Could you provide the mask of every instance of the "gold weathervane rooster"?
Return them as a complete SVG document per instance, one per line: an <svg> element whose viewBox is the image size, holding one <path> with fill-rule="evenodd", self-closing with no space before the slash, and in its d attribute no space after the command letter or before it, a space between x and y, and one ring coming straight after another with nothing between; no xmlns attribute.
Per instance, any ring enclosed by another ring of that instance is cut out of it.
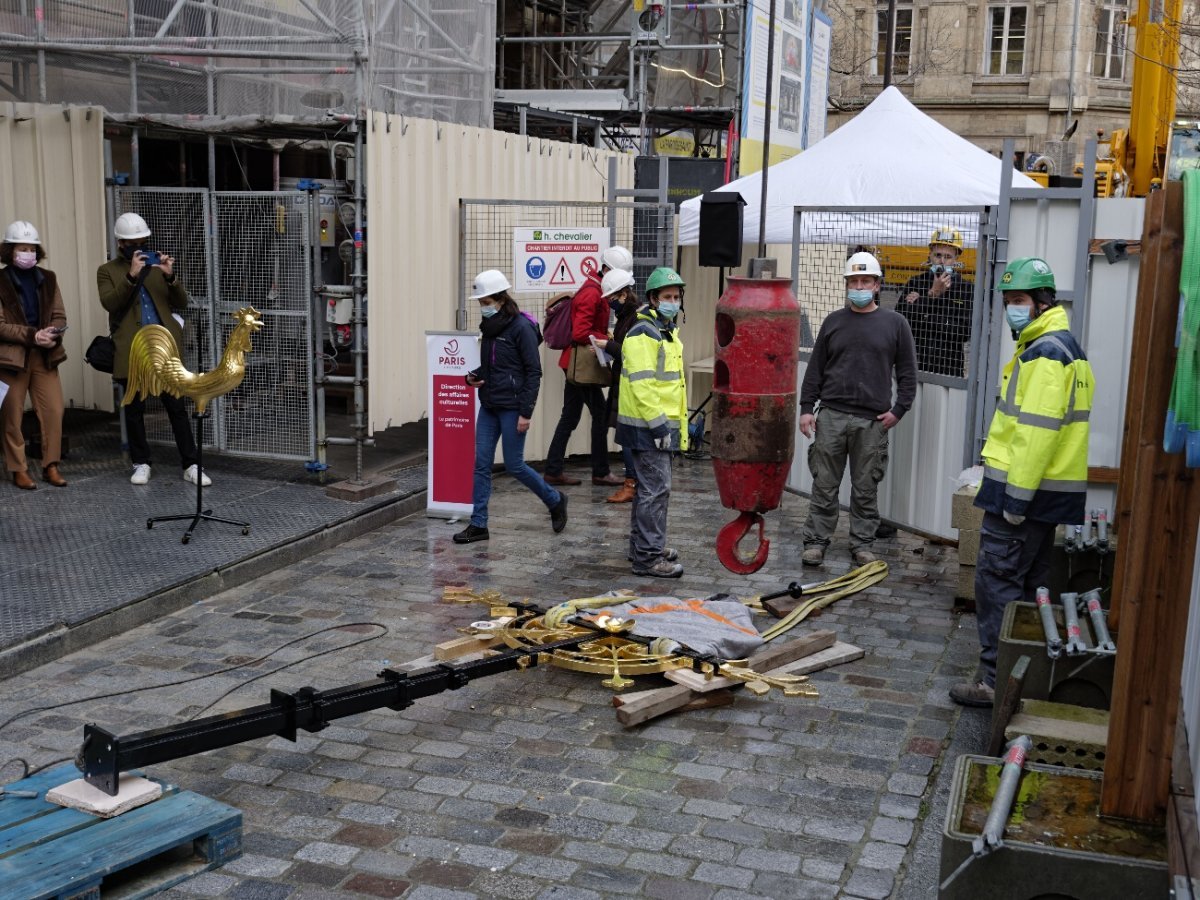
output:
<svg viewBox="0 0 1200 900"><path fill-rule="evenodd" d="M124 401L127 406L137 396L150 397L166 392L176 397L191 397L196 404L197 413L203 415L210 400L234 390L245 377L245 355L252 351L251 335L264 326L259 312L251 307L244 307L231 314L237 323L230 336L218 367L210 372L192 373L183 366L179 350L170 331L161 325L149 325L140 329L135 335L131 346L127 392Z"/></svg>

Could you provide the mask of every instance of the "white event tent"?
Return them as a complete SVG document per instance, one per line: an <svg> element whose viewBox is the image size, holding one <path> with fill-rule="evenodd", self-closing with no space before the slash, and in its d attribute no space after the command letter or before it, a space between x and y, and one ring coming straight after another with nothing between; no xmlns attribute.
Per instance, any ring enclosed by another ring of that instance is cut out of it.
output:
<svg viewBox="0 0 1200 900"><path fill-rule="evenodd" d="M766 244L791 244L793 237L794 207L974 207L995 205L999 198L1002 161L954 133L919 110L894 86L887 88L859 114L803 153L769 167ZM726 184L717 190L739 192L746 202L743 243L758 243L762 173L757 172ZM699 237L700 196L681 204L679 236L680 245L697 245ZM848 221L839 233L867 243L887 243L887 227L875 215L870 223ZM976 220L968 216L960 223L968 244L974 243ZM1017 171L1012 174L1014 188L1038 187L1037 183ZM946 221L944 214L930 221Z"/></svg>

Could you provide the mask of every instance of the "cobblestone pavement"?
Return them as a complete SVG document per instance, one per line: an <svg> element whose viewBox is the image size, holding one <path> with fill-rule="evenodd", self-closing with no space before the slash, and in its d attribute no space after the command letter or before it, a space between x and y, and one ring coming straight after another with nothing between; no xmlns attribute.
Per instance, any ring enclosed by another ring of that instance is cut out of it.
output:
<svg viewBox="0 0 1200 900"><path fill-rule="evenodd" d="M886 581L821 612L792 634L825 627L867 651L864 659L813 675L820 699L739 696L729 707L676 714L628 731L621 729L599 677L545 668L494 676L395 713L386 710L343 720L294 744L276 737L154 767L152 773L244 811L245 856L178 886L169 896L251 898L405 897L411 900L645 898L882 898L935 882L934 873L907 869L922 828L939 828L944 811L927 806L959 713L946 698L947 686L972 671L976 652L973 619L960 624L951 612L957 555L904 532L875 546L892 569ZM719 506L709 462L679 461L668 532L688 571L680 582L633 578L625 558L629 507L604 504L607 488L569 487L571 520L563 535L552 534L544 507L511 479L497 478L489 542L457 547L449 538L462 524L413 516L0 684L0 723L12 712L191 677L190 683L42 711L0 729L0 761L19 755L35 765L75 753L85 721L125 734L197 715L265 703L269 689L323 688L371 678L383 667L419 657L485 613L482 606L442 602L443 587L460 584L547 603L619 587L696 597L720 590L746 597L849 570L844 520L822 570L800 570L798 534L807 501L790 495L768 518L773 547L767 567L750 577L735 576L719 566L712 549L716 529L733 515ZM313 631L339 626L270 655L262 656ZM236 690L247 681L291 661L298 664ZM9 765L0 783L20 774Z"/></svg>

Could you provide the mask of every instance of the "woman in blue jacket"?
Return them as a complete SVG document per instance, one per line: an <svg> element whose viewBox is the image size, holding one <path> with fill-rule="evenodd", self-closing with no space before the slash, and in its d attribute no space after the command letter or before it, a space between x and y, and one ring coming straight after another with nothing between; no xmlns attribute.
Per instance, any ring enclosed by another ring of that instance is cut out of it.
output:
<svg viewBox="0 0 1200 900"><path fill-rule="evenodd" d="M542 341L536 324L522 313L508 292L512 285L499 270L487 270L476 276L470 298L479 302L481 315L481 366L465 375L468 385L479 389L480 403L475 431L476 451L473 486L473 509L469 526L453 536L454 542L464 544L488 539L488 505L492 490L492 468L497 444L501 443L506 471L533 492L549 509L553 532L560 533L567 524L567 497L548 485L524 460L524 443L538 395L542 373L538 344Z"/></svg>

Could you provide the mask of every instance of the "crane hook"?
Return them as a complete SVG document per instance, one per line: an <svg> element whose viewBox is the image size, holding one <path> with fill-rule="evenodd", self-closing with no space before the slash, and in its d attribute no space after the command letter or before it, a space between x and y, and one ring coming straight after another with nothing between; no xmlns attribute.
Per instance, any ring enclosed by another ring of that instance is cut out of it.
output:
<svg viewBox="0 0 1200 900"><path fill-rule="evenodd" d="M737 574L750 574L759 570L765 563L768 555L770 543L764 536L764 519L760 513L742 511L738 517L721 528L717 537L717 557L725 568ZM756 523L758 528L758 547L753 556L747 560L739 551L738 546L742 540L751 530Z"/></svg>

